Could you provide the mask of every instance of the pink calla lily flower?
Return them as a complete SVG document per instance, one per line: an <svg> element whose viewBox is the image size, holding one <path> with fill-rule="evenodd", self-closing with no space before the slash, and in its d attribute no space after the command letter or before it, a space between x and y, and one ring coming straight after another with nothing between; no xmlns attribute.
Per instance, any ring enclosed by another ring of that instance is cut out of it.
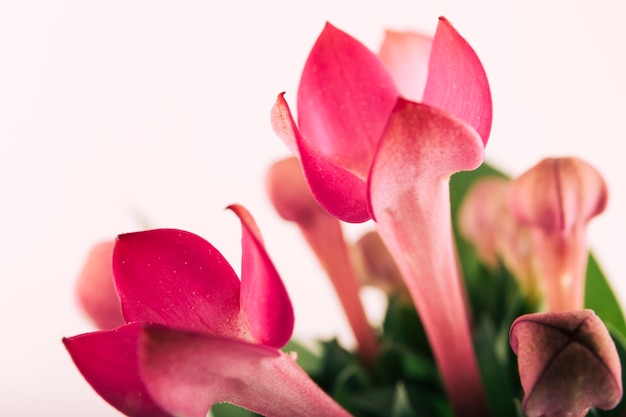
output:
<svg viewBox="0 0 626 417"><path fill-rule="evenodd" d="M291 357L279 351L291 337L294 320L292 306L284 286L265 250L263 242L253 219L243 207L234 205L229 208L239 216L242 226L242 272L240 281L231 266L211 244L193 233L172 229L163 229L120 235L115 242L112 259L114 283L120 299L125 324L116 329L89 333L63 339L64 344L81 373L101 396L124 414L137 417L187 415L180 407L190 407L205 416L213 402L232 400L237 404L268 415L285 416L278 401L273 411L254 407L257 401L266 404L272 397L259 398L260 393L252 391L234 397L223 388L233 376L216 371L199 376L199 371L187 373L183 368L171 368L171 359L160 361L154 357L165 357L175 348L177 360L184 361L210 351L214 361L220 361L223 369L231 367L243 375L244 368L253 373L254 385L272 383L284 373L298 375L300 385L308 389L306 397L301 397L302 390L292 394L308 409L334 410L330 415L348 415L305 375ZM201 378L206 396L196 399L191 383ZM168 396L161 391L163 374L171 374ZM269 362L269 369L262 375L256 375L257 361ZM198 340L197 346L189 346L189 340ZM289 389L285 385L282 395ZM168 337L156 337L164 333Z"/></svg>
<svg viewBox="0 0 626 417"><path fill-rule="evenodd" d="M469 189L459 209L458 225L461 235L473 245L479 258L491 269L497 269L501 263L512 273L531 303L537 306L542 302L543 294L536 265L536 256L532 241L532 230L526 225L521 223L510 210L507 199L511 181L501 177L494 177L481 178Z"/></svg>
<svg viewBox="0 0 626 417"><path fill-rule="evenodd" d="M124 323L119 299L113 283L111 268L111 261L114 241L106 241L97 244L90 251L76 282L76 292L78 303L84 312L98 329L104 330L118 327Z"/></svg>
<svg viewBox="0 0 626 417"><path fill-rule="evenodd" d="M381 60L358 41L327 23L307 59L298 90L298 124L293 118L284 97L280 95L272 111L272 120L275 131L300 160L305 177L314 196L323 208L336 217L347 222L361 222L374 219L401 272L422 319L452 403L458 415L487 415L486 402L471 341L465 295L457 268L450 221L449 178L455 172L475 169L481 164L491 125L492 112L490 90L482 65L473 50L444 17L440 18L427 65L416 65L417 60L409 59L409 67L428 68L421 103L405 100L397 88L406 89L406 77L397 85ZM391 49L398 42L391 40Z"/></svg>
<svg viewBox="0 0 626 417"><path fill-rule="evenodd" d="M586 236L587 225L590 220L604 211L608 198L607 186L601 175L595 168L578 158L547 158L514 180L510 186L508 203L513 215L522 223L530 227L539 267L539 274L544 287L548 309L552 311L582 310L584 302L584 285L588 255Z"/></svg>
<svg viewBox="0 0 626 417"><path fill-rule="evenodd" d="M510 344L517 357L521 383L525 394L522 405L525 415L529 417L556 416L555 417L585 416L591 406L607 410L616 407L623 395L621 364L615 345L607 329L601 319L591 310L580 310L576 311L537 313L524 315L514 321L510 330Z"/></svg>

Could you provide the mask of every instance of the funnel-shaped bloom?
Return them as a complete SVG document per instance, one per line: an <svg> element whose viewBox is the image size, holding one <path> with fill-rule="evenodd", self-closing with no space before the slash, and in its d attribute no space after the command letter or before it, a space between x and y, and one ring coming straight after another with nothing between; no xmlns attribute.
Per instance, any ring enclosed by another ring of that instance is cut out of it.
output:
<svg viewBox="0 0 626 417"><path fill-rule="evenodd" d="M479 258L489 267L495 269L501 263L514 275L522 289L533 303L538 303L541 297L540 284L536 270L535 253L532 242L532 236L530 228L519 221L510 211L507 199L510 181L504 178L493 176L478 180L468 191L459 209L459 230L463 237L473 244Z"/></svg>
<svg viewBox="0 0 626 417"><path fill-rule="evenodd" d="M164 229L121 235L116 239L112 259L113 278L121 303L125 324L114 330L94 332L64 339L64 344L81 373L101 396L119 410L129 416L163 416L184 415L188 406L206 415L211 404L204 401L209 397L217 401L228 401L232 399L221 387L237 381L236 376L217 370L202 376L197 372L187 372L183 367L171 369L171 360L153 360L161 349L169 351L172 347L171 339L182 340L176 354L178 360L185 361L197 351L206 352L205 344L215 339L217 348L210 350L215 360L222 361L222 369L239 366L237 361L247 364L255 363L254 349L273 353L267 361L278 372L298 373L296 363L277 350L287 342L293 330L293 310L285 288L267 254L255 223L244 207L235 205L230 208L239 216L242 224L242 273L240 282L231 266L212 245L200 237L185 231ZM310 395L298 399L314 408L339 409L309 378L299 381L310 390ZM258 398L251 392L235 398L237 404L268 414L267 408L254 408ZM196 400L190 384L201 379L207 396ZM168 382L171 396L165 395L158 389L163 383L159 376L168 372L172 375ZM168 334L167 342L154 337L155 326ZM200 341L195 348L186 342L189 334ZM263 380L251 374L255 384L261 385L273 379ZM272 415L285 416L278 405ZM250 364L249 373L257 369Z"/></svg>
<svg viewBox="0 0 626 417"><path fill-rule="evenodd" d="M273 126L278 134L300 160L305 177L313 194L322 207L339 219L350 222L360 222L373 218L378 224L380 234L404 276L407 286L423 321L452 403L458 415L486 415L485 399L471 341L464 289L457 268L452 239L449 193L449 177L455 172L474 169L480 165L490 129L492 116L490 90L482 65L473 50L444 17L440 19L430 50L427 76L421 103L410 102L401 97L391 76L380 59L354 38L327 23L307 59L298 90L298 126L294 120L284 99L280 94L272 112Z"/></svg>
<svg viewBox="0 0 626 417"><path fill-rule="evenodd" d="M518 365L521 382L525 393L522 407L527 417L551 416L556 417L585 416L589 408L596 407L603 409L613 409L621 400L623 392L620 361L615 345L601 319L591 310L580 310L576 311L539 313L521 316L511 325L510 338L511 347L518 357Z"/></svg>
<svg viewBox="0 0 626 417"><path fill-rule="evenodd" d="M82 309L98 329L112 329L124 324L119 298L114 287L111 269L111 263L114 241L105 241L94 246L90 251L83 267L77 279L76 288L77 299Z"/></svg>
<svg viewBox="0 0 626 417"><path fill-rule="evenodd" d="M279 215L286 220L296 223L331 280L336 292L345 312L358 344L359 355L366 364L372 363L378 350L377 336L368 321L359 295L360 285L349 256L340 221L323 210L314 198L304 178L297 158L291 157L272 164L267 174L267 186L270 199Z"/></svg>
<svg viewBox="0 0 626 417"><path fill-rule="evenodd" d="M584 300L584 280L588 255L586 239L586 228L589 220L602 212L606 206L608 193L606 185L601 175L591 166L578 158L550 158L545 159L512 182L509 194L509 207L518 220L532 228L534 245L539 262L539 272L542 281L549 310L558 311L577 310L582 308Z"/></svg>

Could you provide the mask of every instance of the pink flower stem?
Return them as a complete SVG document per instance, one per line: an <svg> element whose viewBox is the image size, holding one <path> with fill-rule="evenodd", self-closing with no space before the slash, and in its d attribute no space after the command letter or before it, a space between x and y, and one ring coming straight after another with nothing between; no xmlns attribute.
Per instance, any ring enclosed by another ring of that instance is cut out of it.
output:
<svg viewBox="0 0 626 417"><path fill-rule="evenodd" d="M576 225L567 233L547 233L541 229L534 230L535 245L538 253L539 273L542 278L547 307L549 311L570 311L583 309L584 303L584 287L588 254L588 248L586 243L584 225Z"/></svg>
<svg viewBox="0 0 626 417"><path fill-rule="evenodd" d="M449 397L457 416L486 416L490 414L474 351L470 332L466 298L463 283L460 278L452 237L448 179L429 184L420 184L419 191L407 190L403 198L398 200L394 206L388 206L376 213L379 232L403 274L405 281L422 321Z"/></svg>
<svg viewBox="0 0 626 417"><path fill-rule="evenodd" d="M351 327L358 345L358 355L362 362L368 367L372 365L378 351L379 343L378 338L368 320L362 303L359 296L360 284L350 260L348 250L339 221L331 216L317 216L315 222L299 222L298 225L302 233L328 275L331 281ZM319 222L326 222L324 226L320 226Z"/></svg>

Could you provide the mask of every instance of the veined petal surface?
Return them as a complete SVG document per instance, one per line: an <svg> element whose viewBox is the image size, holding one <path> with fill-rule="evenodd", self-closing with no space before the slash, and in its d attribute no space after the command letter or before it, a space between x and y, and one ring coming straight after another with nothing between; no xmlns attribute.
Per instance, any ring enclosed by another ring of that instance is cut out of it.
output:
<svg viewBox="0 0 626 417"><path fill-rule="evenodd" d="M378 57L356 39L327 23L312 49L304 67L298 91L298 124L305 140L310 142L313 147L337 164L346 168L362 179L366 178L374 152L391 110L398 95L394 82Z"/></svg>
<svg viewBox="0 0 626 417"><path fill-rule="evenodd" d="M452 114L475 128L486 146L490 132L492 121L492 102L489 84L483 66L473 49L445 18L441 17L433 41L429 65L428 78L424 93L423 102Z"/></svg>

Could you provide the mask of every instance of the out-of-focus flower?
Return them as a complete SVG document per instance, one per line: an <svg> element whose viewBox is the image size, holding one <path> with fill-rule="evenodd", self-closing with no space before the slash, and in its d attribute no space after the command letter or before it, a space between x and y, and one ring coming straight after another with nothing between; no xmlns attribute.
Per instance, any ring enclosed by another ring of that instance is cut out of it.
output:
<svg viewBox="0 0 626 417"><path fill-rule="evenodd" d="M580 310L583 306L584 298L584 283L588 254L586 238L586 228L590 219L603 212L606 206L608 195L606 184L597 170L585 162L577 158L547 158L513 181L509 193L509 208L518 220L532 228L533 244L538 261L539 274L544 288L548 309L554 311Z"/></svg>
<svg viewBox="0 0 626 417"><path fill-rule="evenodd" d="M458 222L460 234L473 245L479 258L488 268L495 269L502 264L514 275L525 294L533 305L537 305L542 297L541 284L537 273L536 256L532 241L531 231L529 227L521 223L511 212L508 205L508 194L510 181L502 177L485 177L474 184L468 191L459 209L459 217Z"/></svg>
<svg viewBox="0 0 626 417"><path fill-rule="evenodd" d="M359 355L365 364L371 365L378 350L378 339L368 320L359 295L360 284L352 265L340 222L321 208L313 197L309 188L305 181L297 158L291 157L272 164L267 173L267 186L269 197L278 214L284 219L296 223L328 275L333 285L345 312L358 344Z"/></svg>
<svg viewBox="0 0 626 417"><path fill-rule="evenodd" d="M126 324L113 330L93 332L64 339L64 343L80 372L102 397L127 416L204 416L215 402L230 402L259 413L276 416L309 415L348 415L301 370L292 357L278 350L289 340L293 329L293 310L285 288L267 254L257 227L249 213L242 206L232 205L231 209L239 216L242 224L242 269L240 282L230 265L212 245L197 235L175 229L163 229L120 235L115 242L112 258L112 271Z"/></svg>
<svg viewBox="0 0 626 417"><path fill-rule="evenodd" d="M361 236L352 247L352 257L353 263L357 269L358 274L365 284L374 286L389 294L396 294L406 292L402 276L396 264L380 236L376 231L369 231Z"/></svg>
<svg viewBox="0 0 626 417"><path fill-rule="evenodd" d="M518 357L519 374L524 392L523 409L527 417L553 416L558 417L584 417L591 406L606 409L614 408L620 401L623 392L620 361L615 345L601 319L592 310L577 310L579 311L536 313L521 316L511 325L510 338L511 347Z"/></svg>
<svg viewBox="0 0 626 417"><path fill-rule="evenodd" d="M360 222L373 218L378 224L378 230L404 277L408 289L419 312L452 403L458 415L484 415L488 413L470 335L465 292L458 272L452 239L449 192L449 178L455 172L477 168L483 160L484 147L489 136L492 114L490 90L482 65L473 50L445 18L441 18L431 45L424 93L419 104L402 98L393 80L380 59L354 38L327 24L310 53L304 68L298 92L298 125L294 121L283 95L279 96L272 112L273 125L277 133L300 160L306 180L316 199L329 213L347 222Z"/></svg>
<svg viewBox="0 0 626 417"><path fill-rule="evenodd" d="M105 241L94 246L89 253L86 261L78 277L76 285L76 291L78 302L82 309L99 330L112 329L124 324L119 298L114 287L111 269L111 263L114 241Z"/></svg>
<svg viewBox="0 0 626 417"><path fill-rule="evenodd" d="M432 37L412 32L402 32L387 30L379 50L378 56L391 76L401 95L409 100L420 101L424 96L424 92L428 79L429 71L428 67L433 39Z"/></svg>

